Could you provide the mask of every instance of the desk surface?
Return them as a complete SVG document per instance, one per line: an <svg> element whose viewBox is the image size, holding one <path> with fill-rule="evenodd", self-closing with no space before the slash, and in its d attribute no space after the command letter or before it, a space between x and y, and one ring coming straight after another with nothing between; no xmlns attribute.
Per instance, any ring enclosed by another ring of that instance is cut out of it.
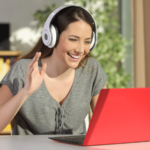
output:
<svg viewBox="0 0 150 150"><path fill-rule="evenodd" d="M121 144L104 145L94 146L78 146L69 144L61 143L48 139L49 136L54 137L54 135L31 135L33 136L28 135L24 136L20 135L12 135L14 136L8 135L3 135L5 136L0 136L0 150L48 150L52 149L57 150L150 150L150 142L131 143Z"/></svg>

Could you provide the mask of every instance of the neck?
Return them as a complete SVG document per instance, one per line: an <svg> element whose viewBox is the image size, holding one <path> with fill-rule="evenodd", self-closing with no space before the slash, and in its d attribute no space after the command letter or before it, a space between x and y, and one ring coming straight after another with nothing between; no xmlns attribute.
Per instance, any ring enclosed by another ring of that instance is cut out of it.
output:
<svg viewBox="0 0 150 150"><path fill-rule="evenodd" d="M43 65L45 62L47 65L46 74L51 78L55 78L57 80L61 80L61 81L69 78L75 71L75 69L71 68L68 67L61 62L62 61L57 58L59 57L55 57L55 53L54 53L50 56L42 59L44 60L41 60Z"/></svg>

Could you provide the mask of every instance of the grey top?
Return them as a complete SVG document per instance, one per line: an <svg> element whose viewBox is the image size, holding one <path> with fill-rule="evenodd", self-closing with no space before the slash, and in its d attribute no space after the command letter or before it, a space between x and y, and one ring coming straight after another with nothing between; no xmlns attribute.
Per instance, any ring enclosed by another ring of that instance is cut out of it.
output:
<svg viewBox="0 0 150 150"><path fill-rule="evenodd" d="M72 88L71 88L70 92L65 100L61 106L49 93L46 87L44 79L40 87L26 100L16 115L12 134L15 135L25 135L48 134L82 134L84 130L83 122L85 118L89 111L89 107L91 100L95 95L99 94L100 91L104 86L106 82L107 76L103 70L101 66L97 60L91 57L85 61L86 67L76 68L75 73L75 77ZM2 84L6 84L9 88L14 96L24 87L26 78L28 64L30 63L31 59L21 59L16 62L10 69L4 77L0 83L0 88ZM41 62L40 58L38 63L39 67L39 71L41 68Z"/></svg>

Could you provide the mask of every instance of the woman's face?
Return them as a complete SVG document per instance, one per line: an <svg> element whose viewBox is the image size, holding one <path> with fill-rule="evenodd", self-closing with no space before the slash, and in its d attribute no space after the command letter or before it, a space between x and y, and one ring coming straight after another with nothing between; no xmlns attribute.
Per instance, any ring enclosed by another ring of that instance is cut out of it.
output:
<svg viewBox="0 0 150 150"><path fill-rule="evenodd" d="M87 23L83 21L76 21L78 22L74 22L68 25L67 29L63 31L60 35L58 44L54 49L56 56L61 62L62 63L67 67L72 68L77 68L78 65L81 60L89 53L90 49L92 30L91 26Z"/></svg>

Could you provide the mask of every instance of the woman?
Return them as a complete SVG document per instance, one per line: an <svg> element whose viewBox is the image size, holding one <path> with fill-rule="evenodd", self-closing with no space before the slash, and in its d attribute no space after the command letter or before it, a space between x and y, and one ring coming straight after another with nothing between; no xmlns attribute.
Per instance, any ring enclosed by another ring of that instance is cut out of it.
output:
<svg viewBox="0 0 150 150"><path fill-rule="evenodd" d="M12 134L15 135L52 134L82 134L84 130L83 123L85 118L88 113L90 104L93 112L95 106L101 89L106 87L105 83L106 83L107 76L104 72L98 61L90 56L90 47L92 38L92 34L94 30L93 20L87 11L80 7L71 6L64 9L57 13L52 21L52 24L57 27L59 36L58 41L52 49L44 45L41 37L31 52L16 62L5 76L1 82L2 86L0 90L0 132L4 129L9 122L13 120L12 127Z"/></svg>

